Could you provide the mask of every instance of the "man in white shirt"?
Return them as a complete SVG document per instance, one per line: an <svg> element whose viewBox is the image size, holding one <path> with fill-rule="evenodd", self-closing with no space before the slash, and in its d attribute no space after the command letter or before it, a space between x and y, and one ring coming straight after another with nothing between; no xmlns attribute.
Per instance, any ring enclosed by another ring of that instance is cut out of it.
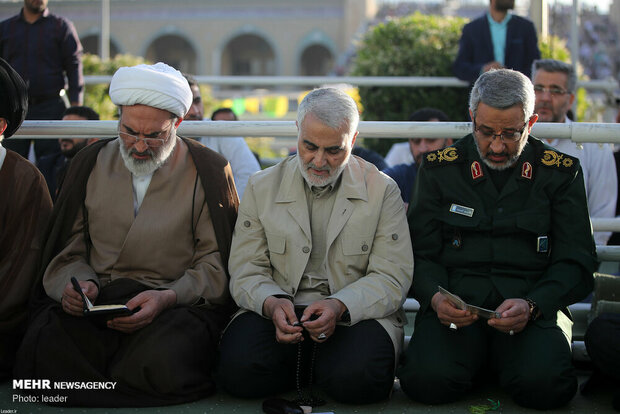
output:
<svg viewBox="0 0 620 414"><path fill-rule="evenodd" d="M253 174L261 169L259 164L256 158L247 145L242 137L202 137L198 140L205 146L219 153L227 159L231 166L239 199L241 199L249 178ZM184 74L190 86L193 96L192 104L189 111L184 120L203 121L204 109L199 86L195 78L188 74ZM236 122L237 118L233 111L227 108L220 108L213 113L211 120L216 121L223 120Z"/></svg>
<svg viewBox="0 0 620 414"><path fill-rule="evenodd" d="M590 216L594 218L611 218L615 217L617 194L617 177L612 145L608 144L598 144L594 143L578 144L566 139L548 139L548 143L560 151L576 157L580 160L583 171ZM573 103L575 96L577 77L572 65L560 61L549 59L535 60L532 67L532 77L536 96L535 111L539 117L539 122L571 122L567 114ZM595 232L594 237L597 245L605 245L612 232Z"/></svg>

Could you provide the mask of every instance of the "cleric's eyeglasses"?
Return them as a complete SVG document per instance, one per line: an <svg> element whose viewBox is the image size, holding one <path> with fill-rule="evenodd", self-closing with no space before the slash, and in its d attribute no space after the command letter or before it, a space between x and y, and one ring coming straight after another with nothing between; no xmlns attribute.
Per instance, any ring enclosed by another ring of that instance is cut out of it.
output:
<svg viewBox="0 0 620 414"><path fill-rule="evenodd" d="M170 126L165 130L160 131L149 134L143 138L120 130L120 125L118 132L119 137L123 140L125 144L129 145L133 145L139 141L139 140L143 140L147 146L152 147L157 147L161 146L168 140L171 135L173 122L171 120Z"/></svg>

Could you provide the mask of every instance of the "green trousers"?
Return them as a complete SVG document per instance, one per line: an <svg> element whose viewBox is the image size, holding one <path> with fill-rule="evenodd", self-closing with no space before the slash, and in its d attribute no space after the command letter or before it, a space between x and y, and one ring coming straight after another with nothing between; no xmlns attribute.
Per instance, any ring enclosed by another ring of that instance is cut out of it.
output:
<svg viewBox="0 0 620 414"><path fill-rule="evenodd" d="M442 325L434 312L430 311L418 316L414 333L404 356L404 363L397 373L403 391L414 400L429 404L445 403L455 401L465 396L474 387L480 375L492 375L497 377L499 384L519 405L539 409L549 409L563 406L576 394L578 381L572 365L570 347L564 332L557 326L542 327L535 323L530 322L523 331L511 336L488 326L485 320L480 320L469 326L455 330Z"/></svg>

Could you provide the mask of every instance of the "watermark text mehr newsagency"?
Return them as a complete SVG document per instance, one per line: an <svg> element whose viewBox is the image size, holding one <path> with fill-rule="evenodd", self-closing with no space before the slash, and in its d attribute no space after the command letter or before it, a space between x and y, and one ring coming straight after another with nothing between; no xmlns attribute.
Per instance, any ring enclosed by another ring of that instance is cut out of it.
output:
<svg viewBox="0 0 620 414"><path fill-rule="evenodd" d="M50 380L44 379L13 379L13 390L49 390L53 389L60 390L80 389L89 390L114 390L116 386L117 382L100 382L58 381L51 382Z"/></svg>

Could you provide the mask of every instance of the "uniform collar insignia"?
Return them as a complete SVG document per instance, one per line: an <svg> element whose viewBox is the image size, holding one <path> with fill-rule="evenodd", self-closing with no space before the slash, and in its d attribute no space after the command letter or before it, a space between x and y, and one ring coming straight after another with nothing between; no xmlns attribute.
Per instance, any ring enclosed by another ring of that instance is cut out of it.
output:
<svg viewBox="0 0 620 414"><path fill-rule="evenodd" d="M532 165L528 162L527 161L522 164L521 173L521 177L526 178L531 180L532 178Z"/></svg>
<svg viewBox="0 0 620 414"><path fill-rule="evenodd" d="M475 180L484 176L481 164L477 161L473 161L470 167L471 171L472 179L474 179Z"/></svg>

